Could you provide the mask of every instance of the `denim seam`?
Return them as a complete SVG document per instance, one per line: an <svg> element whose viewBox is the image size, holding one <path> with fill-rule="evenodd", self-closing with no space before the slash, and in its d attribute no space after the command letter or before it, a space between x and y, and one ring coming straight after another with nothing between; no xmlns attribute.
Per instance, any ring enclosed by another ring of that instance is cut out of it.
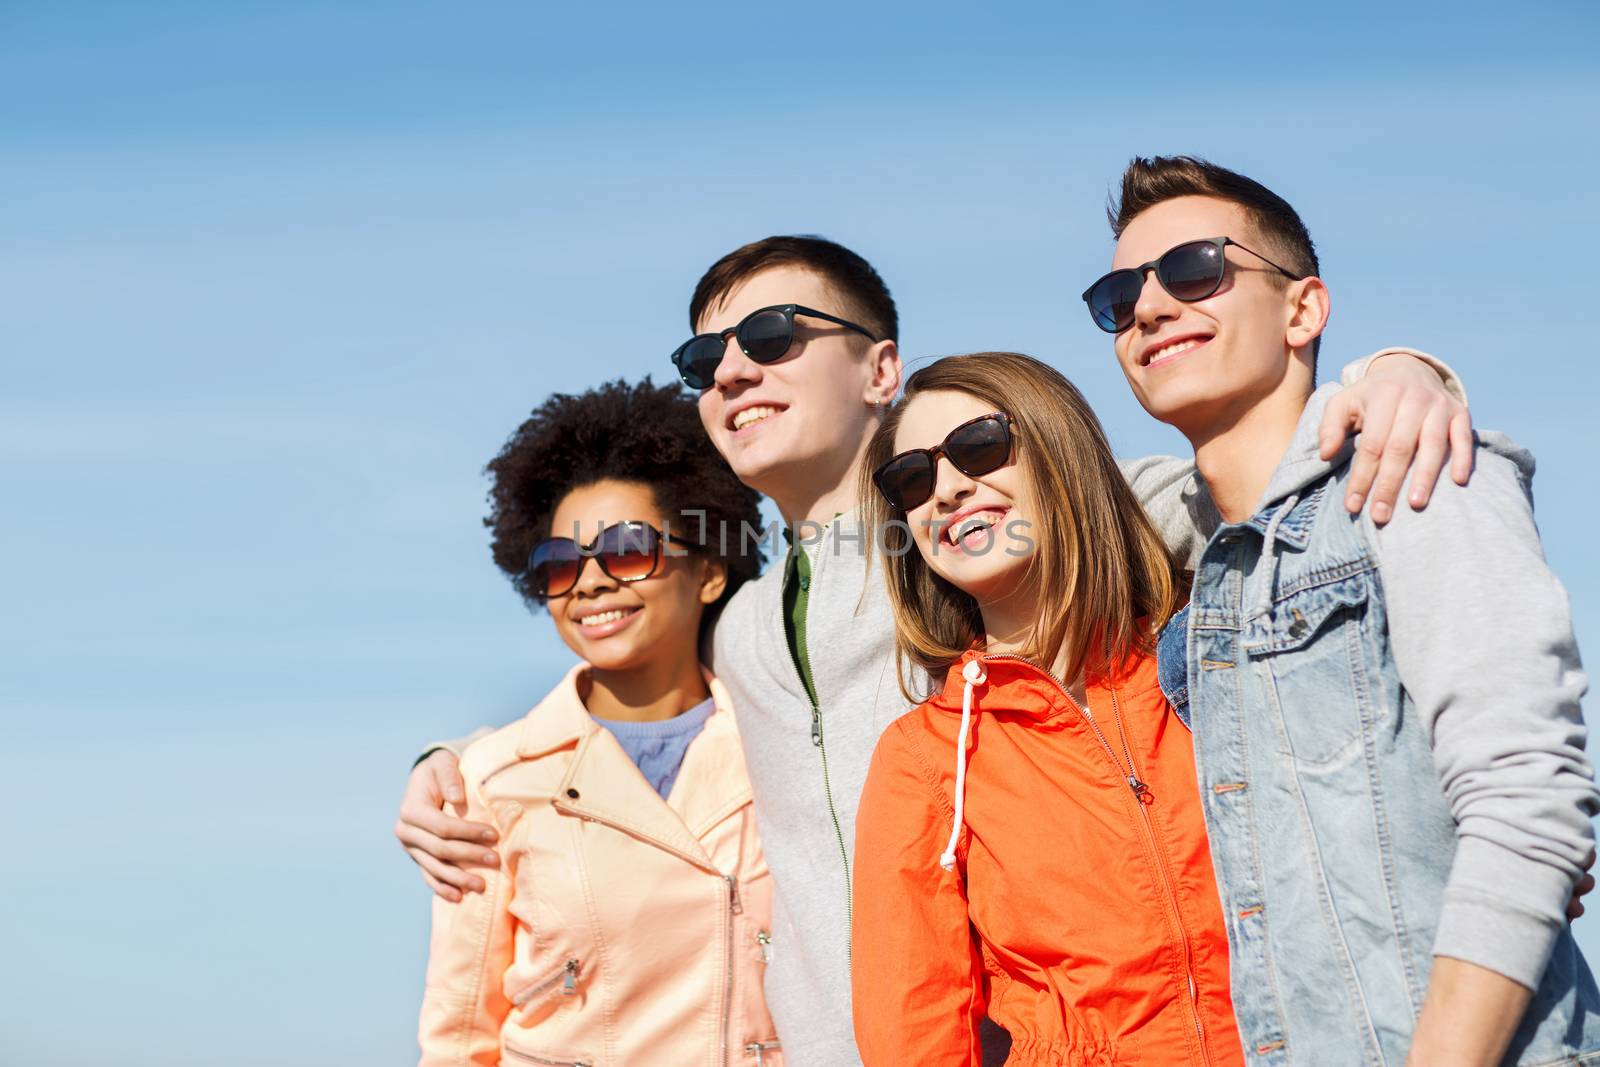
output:
<svg viewBox="0 0 1600 1067"><path fill-rule="evenodd" d="M1313 883L1326 920L1330 920L1338 951L1338 963L1342 975L1355 994L1366 1029L1363 1042L1367 1050L1376 1052L1381 1048L1371 1010L1367 1003L1365 991L1355 971L1352 953L1327 886L1325 861L1312 824L1309 808L1297 770L1289 771L1293 780L1295 800L1305 833L1314 853L1316 876ZM1270 664L1256 664L1269 691L1279 727L1288 743L1288 733L1282 702ZM1375 1067L1383 1067L1381 1059L1368 1061Z"/></svg>
<svg viewBox="0 0 1600 1067"><path fill-rule="evenodd" d="M1318 567L1295 576L1288 584L1281 584L1273 599L1277 603L1301 592L1342 581L1376 569L1376 563L1369 555L1352 560Z"/></svg>

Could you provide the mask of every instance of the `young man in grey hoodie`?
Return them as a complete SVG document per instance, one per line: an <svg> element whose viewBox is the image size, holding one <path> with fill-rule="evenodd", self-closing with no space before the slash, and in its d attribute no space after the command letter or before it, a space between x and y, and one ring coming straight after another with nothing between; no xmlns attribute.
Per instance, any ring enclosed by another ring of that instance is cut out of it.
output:
<svg viewBox="0 0 1600 1067"><path fill-rule="evenodd" d="M1313 391L1316 353L1330 307L1310 237L1294 208L1255 181L1198 159L1173 157L1132 161L1114 215L1114 269L1083 294L1097 325L1114 334L1116 356L1142 406L1189 437L1201 477L1193 503L1220 518L1197 564L1191 603L1161 639L1163 681L1175 702L1189 702L1201 791L1229 933L1232 996L1250 1064L1461 1066L1600 1062L1600 996L1567 924L1569 897L1594 855L1591 819L1599 808L1578 700L1586 688L1563 589L1545 564L1531 508L1532 457L1500 435L1482 434L1478 448L1457 447L1453 462L1477 461L1470 486L1444 483L1426 512L1400 511L1383 526L1344 507L1352 482L1348 447L1333 453L1318 445L1333 387Z"/></svg>
<svg viewBox="0 0 1600 1067"><path fill-rule="evenodd" d="M895 399L901 373L896 310L887 288L866 260L834 243L810 237L773 237L741 248L720 259L698 283L689 315L698 340L680 349L675 361L699 399L702 420L710 440L744 482L772 497L793 537L786 560L740 591L717 624L710 657L738 712L763 842L774 879L774 915L765 990L789 1067L838 1067L859 1062L853 1039L849 993L850 862L857 805L870 755L882 730L906 710L893 665L893 628L880 570L866 567L869 533L854 518L862 457L883 410ZM411 775L396 832L435 891L450 898L483 885L467 865L494 863L487 828L452 818L440 809L461 794L453 753L443 749L421 762ZM1447 396L1438 374L1414 359L1383 359L1372 379L1340 394L1327 415L1330 435L1337 439L1366 412L1405 411L1413 447L1425 418L1435 439L1425 440L1417 480L1431 485L1440 468L1448 425L1466 426L1465 407ZM1188 460L1150 459L1129 463L1125 470L1160 528L1186 557L1199 547L1190 506L1194 467ZM1388 459L1402 476L1412 454L1407 446ZM792 329L792 342L773 355L770 337Z"/></svg>

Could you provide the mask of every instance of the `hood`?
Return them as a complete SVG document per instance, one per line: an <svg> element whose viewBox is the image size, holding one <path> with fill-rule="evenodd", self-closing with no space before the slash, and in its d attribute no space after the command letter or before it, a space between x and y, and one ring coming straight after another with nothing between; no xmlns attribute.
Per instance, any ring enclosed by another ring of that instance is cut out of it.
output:
<svg viewBox="0 0 1600 1067"><path fill-rule="evenodd" d="M1320 427L1328 402L1343 389L1338 383L1327 383L1316 390L1309 399L1296 426L1294 434L1255 509L1257 514L1275 502L1300 493L1307 487L1320 480L1346 462L1354 452L1354 438L1347 437L1334 457L1325 460L1320 455Z"/></svg>

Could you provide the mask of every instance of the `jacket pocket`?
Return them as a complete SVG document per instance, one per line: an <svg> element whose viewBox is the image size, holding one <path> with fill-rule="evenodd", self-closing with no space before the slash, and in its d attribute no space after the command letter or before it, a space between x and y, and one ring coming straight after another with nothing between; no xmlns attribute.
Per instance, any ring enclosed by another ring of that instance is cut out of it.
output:
<svg viewBox="0 0 1600 1067"><path fill-rule="evenodd" d="M1362 739L1380 701L1375 701L1362 631L1368 604L1371 573L1365 571L1330 582L1301 588L1276 601L1267 617L1252 619L1247 625L1241 644L1254 666L1254 683L1267 687L1266 702L1278 712L1280 746L1303 768L1342 768L1360 752Z"/></svg>
<svg viewBox="0 0 1600 1067"><path fill-rule="evenodd" d="M1368 598L1369 573L1363 572L1335 581L1299 589L1275 601L1268 617L1249 620L1242 644L1253 657L1298 650L1309 645L1338 614L1363 608Z"/></svg>
<svg viewBox="0 0 1600 1067"><path fill-rule="evenodd" d="M533 982L510 994L510 999L514 1007L523 1007L539 997L559 993L565 996L574 996L577 992L577 984L582 962L574 956L565 960L561 967L552 973Z"/></svg>
<svg viewBox="0 0 1600 1067"><path fill-rule="evenodd" d="M781 1045L777 1038L765 1041L747 1043L743 1048L744 1053L755 1067L781 1067Z"/></svg>

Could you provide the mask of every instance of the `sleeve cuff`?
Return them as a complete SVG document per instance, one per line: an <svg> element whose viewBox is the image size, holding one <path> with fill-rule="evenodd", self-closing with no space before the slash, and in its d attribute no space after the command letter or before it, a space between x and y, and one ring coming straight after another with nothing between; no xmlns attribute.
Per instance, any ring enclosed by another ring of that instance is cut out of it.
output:
<svg viewBox="0 0 1600 1067"><path fill-rule="evenodd" d="M1532 990L1537 990L1559 932L1566 925L1565 908L1573 888L1569 876L1542 862L1529 860L1486 840L1468 837L1462 839L1445 892L1433 954L1465 961L1500 974ZM1504 887L1513 887L1514 897Z"/></svg>
<svg viewBox="0 0 1600 1067"><path fill-rule="evenodd" d="M1426 364L1439 374L1447 391L1462 404L1470 406L1465 386L1459 375L1444 361L1427 353L1409 347L1398 346L1385 348L1345 365L1342 369L1340 379L1342 386L1348 387L1361 380L1367 373L1372 363L1381 356L1396 354L1410 355Z"/></svg>
<svg viewBox="0 0 1600 1067"><path fill-rule="evenodd" d="M462 738L433 743L425 746L421 753L413 762L413 768L425 760L436 751L443 750L448 751L459 759L469 745L493 732L493 727L483 726Z"/></svg>

